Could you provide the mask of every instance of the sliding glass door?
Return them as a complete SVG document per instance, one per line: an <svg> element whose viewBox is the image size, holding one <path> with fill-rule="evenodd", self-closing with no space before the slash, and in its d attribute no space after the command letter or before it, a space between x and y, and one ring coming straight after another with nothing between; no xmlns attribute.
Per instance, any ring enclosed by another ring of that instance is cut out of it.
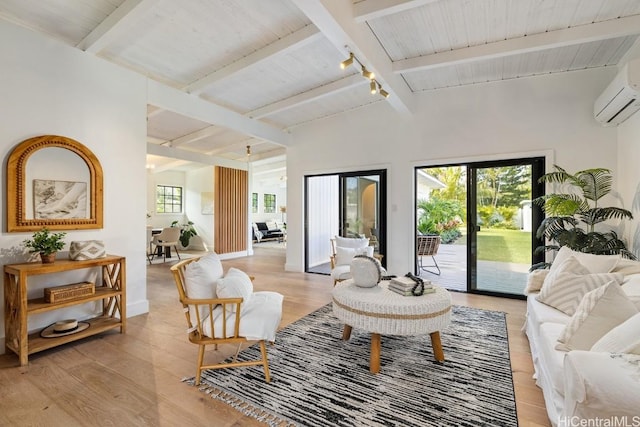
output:
<svg viewBox="0 0 640 427"><path fill-rule="evenodd" d="M530 202L543 193L543 187L537 180L544 172L544 158L526 158L420 168L416 168L416 226L418 234L439 235L441 243L435 255L424 256L417 252L417 273L452 290L522 297L529 267L543 256L534 254L534 249L542 243L535 237L535 232L542 218L541 210ZM419 268L428 264L438 264L438 269Z"/></svg>
<svg viewBox="0 0 640 427"><path fill-rule="evenodd" d="M364 236L369 238L376 252L385 255L386 248L386 170L374 170L325 175L305 176L305 271L324 274L330 274L329 259L331 252L330 239L337 235L348 237Z"/></svg>

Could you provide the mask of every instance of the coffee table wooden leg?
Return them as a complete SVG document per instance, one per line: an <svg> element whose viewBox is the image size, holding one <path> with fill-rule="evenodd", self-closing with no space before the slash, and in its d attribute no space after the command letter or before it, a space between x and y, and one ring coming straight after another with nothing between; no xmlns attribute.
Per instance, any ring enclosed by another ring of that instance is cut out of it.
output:
<svg viewBox="0 0 640 427"><path fill-rule="evenodd" d="M350 339L352 328L350 325L346 325L345 323L343 331L343 340L345 340L345 341Z"/></svg>
<svg viewBox="0 0 640 427"><path fill-rule="evenodd" d="M434 356L437 361L442 362L445 360L440 336L439 331L438 331L430 333L430 336L433 350Z"/></svg>
<svg viewBox="0 0 640 427"><path fill-rule="evenodd" d="M376 333L371 333L371 342L370 365L370 373L379 373L380 369L380 362L381 340L381 335Z"/></svg>

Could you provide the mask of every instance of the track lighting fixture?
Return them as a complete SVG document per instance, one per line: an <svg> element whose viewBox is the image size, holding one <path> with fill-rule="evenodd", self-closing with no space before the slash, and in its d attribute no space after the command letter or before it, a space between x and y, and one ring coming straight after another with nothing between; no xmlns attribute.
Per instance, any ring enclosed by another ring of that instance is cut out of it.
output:
<svg viewBox="0 0 640 427"><path fill-rule="evenodd" d="M349 58L343 61L342 61L340 65L341 69L345 69L352 64L354 60L354 56L353 53L350 52L350 54Z"/></svg>
<svg viewBox="0 0 640 427"><path fill-rule="evenodd" d="M362 67L362 75L370 80L372 80L375 78L375 74L374 73L369 71L363 66Z"/></svg>
<svg viewBox="0 0 640 427"><path fill-rule="evenodd" d="M381 85L375 78L375 74L367 69L353 53L354 52L349 52L349 58L345 59L340 64L340 68L345 69L352 64L357 63L360 67L362 76L370 80L370 91L372 95L378 93L385 98L389 98L389 93L383 89ZM345 48L349 48L346 45Z"/></svg>
<svg viewBox="0 0 640 427"><path fill-rule="evenodd" d="M251 149L250 145L247 145L246 148L246 155L247 161L249 161L251 154Z"/></svg>

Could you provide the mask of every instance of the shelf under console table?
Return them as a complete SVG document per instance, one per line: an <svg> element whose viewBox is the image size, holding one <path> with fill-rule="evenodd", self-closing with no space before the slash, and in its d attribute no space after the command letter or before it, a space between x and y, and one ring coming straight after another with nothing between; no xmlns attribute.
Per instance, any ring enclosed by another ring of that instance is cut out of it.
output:
<svg viewBox="0 0 640 427"><path fill-rule="evenodd" d="M106 257L92 260L75 261L62 259L50 264L34 263L8 264L4 266L5 334L5 352L10 350L19 356L21 366L28 365L28 355L113 329L119 328L121 333L126 333L126 258L114 255L107 255ZM44 275L90 268L100 268L101 272L100 283L96 283L95 293L57 302L46 302L44 297L28 299L27 294L29 276ZM102 301L102 313L91 319L81 320L90 324L88 328L73 334L51 338L42 338L39 333L28 334L28 316L94 301Z"/></svg>

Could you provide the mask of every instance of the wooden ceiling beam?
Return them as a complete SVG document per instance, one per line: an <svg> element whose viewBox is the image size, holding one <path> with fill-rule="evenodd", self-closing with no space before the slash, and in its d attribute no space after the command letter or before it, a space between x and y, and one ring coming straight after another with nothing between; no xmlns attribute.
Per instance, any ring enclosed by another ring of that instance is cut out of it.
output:
<svg viewBox="0 0 640 427"><path fill-rule="evenodd" d="M379 18L404 11L419 7L429 3L432 3L439 0L364 0L353 5L354 9L354 18L356 22L361 23L374 19Z"/></svg>
<svg viewBox="0 0 640 427"><path fill-rule="evenodd" d="M209 126L199 130L175 139L168 141L169 145L173 147L177 147L186 144L198 141L199 140L220 134L228 131L227 129L216 126Z"/></svg>
<svg viewBox="0 0 640 427"><path fill-rule="evenodd" d="M245 69L256 65L277 55L283 55L301 48L323 37L319 30L313 25L308 25L300 30L280 39L275 42L220 69L215 71L183 88L186 92L198 94L205 90L207 86L230 76Z"/></svg>
<svg viewBox="0 0 640 427"><path fill-rule="evenodd" d="M397 61L392 64L393 72L397 74L431 69L521 54L621 37L640 34L640 14L621 18L541 33L490 43Z"/></svg>
<svg viewBox="0 0 640 427"><path fill-rule="evenodd" d="M115 39L124 36L129 26L140 19L141 15L145 13L159 1L157 0L126 0L116 9L81 41L75 47L87 52L94 53L99 52Z"/></svg>

